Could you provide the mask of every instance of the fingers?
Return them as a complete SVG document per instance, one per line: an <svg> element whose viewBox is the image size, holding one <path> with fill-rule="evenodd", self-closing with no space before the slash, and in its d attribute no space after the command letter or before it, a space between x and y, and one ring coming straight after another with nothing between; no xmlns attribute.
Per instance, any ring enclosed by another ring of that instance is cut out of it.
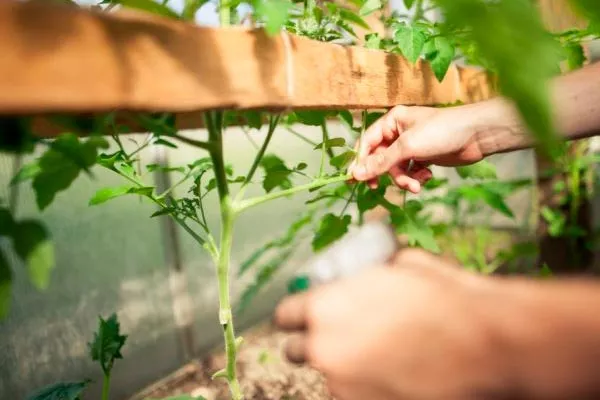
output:
<svg viewBox="0 0 600 400"><path fill-rule="evenodd" d="M389 173L392 180L399 188L410 191L410 192L415 194L420 192L422 185L426 183L432 176L432 172L422 164L415 163L411 171L407 171L406 168L395 165L390 168Z"/></svg>
<svg viewBox="0 0 600 400"><path fill-rule="evenodd" d="M305 363L308 359L307 342L307 338L306 334L296 334L288 338L284 348L284 355L289 361L293 363L300 364Z"/></svg>
<svg viewBox="0 0 600 400"><path fill-rule="evenodd" d="M305 330L307 327L307 316L309 292L305 292L290 296L281 301L281 302L276 309L275 313L274 322L277 327L283 330L290 331Z"/></svg>

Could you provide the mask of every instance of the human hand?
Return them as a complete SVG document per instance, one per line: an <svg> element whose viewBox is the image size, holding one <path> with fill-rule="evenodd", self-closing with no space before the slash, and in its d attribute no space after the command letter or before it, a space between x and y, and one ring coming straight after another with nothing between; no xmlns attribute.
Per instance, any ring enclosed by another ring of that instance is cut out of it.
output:
<svg viewBox="0 0 600 400"><path fill-rule="evenodd" d="M371 187L376 186L376 177L388 172L397 186L415 193L419 192L422 184L431 178L431 171L426 168L430 165L455 166L470 164L479 161L487 155L482 145L482 137L493 131L495 121L501 121L500 114L506 113L503 107L498 107L496 101L477 104L446 108L415 107L399 106L395 107L370 126L357 144L356 149L358 153L356 161L350 167L349 171L357 181L369 181ZM414 161L413 168L407 172L407 168L410 160Z"/></svg>
<svg viewBox="0 0 600 400"><path fill-rule="evenodd" d="M449 264L437 257L419 250L406 250L401 252L394 263L398 268L375 268L357 277L335 283L285 299L276 310L275 321L280 328L297 333L288 341L285 351L288 358L296 362L306 361L325 375L330 392L337 400L448 399L489 398L503 381L498 355L488 336L487 316L489 299L502 302L501 298L496 296L496 284L493 280L466 272Z"/></svg>

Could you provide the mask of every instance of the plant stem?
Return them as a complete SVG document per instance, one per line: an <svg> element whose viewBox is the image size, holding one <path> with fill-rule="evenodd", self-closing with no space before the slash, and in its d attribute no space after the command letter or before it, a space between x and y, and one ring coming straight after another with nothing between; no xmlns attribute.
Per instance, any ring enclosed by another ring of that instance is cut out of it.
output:
<svg viewBox="0 0 600 400"><path fill-rule="evenodd" d="M108 400L109 398L110 383L111 377L110 373L106 373L104 374L102 391L101 400Z"/></svg>
<svg viewBox="0 0 600 400"><path fill-rule="evenodd" d="M222 27L231 25L231 8L228 0L220 0L219 5L219 18L220 24Z"/></svg>
<svg viewBox="0 0 600 400"><path fill-rule="evenodd" d="M309 144L314 147L315 147L319 144L315 142L314 142L303 135L296 131L290 127L286 127L287 130L294 135L303 141Z"/></svg>
<svg viewBox="0 0 600 400"><path fill-rule="evenodd" d="M219 120L221 116L218 112L212 116L207 112L206 117L210 140L214 147L210 154L213 164L219 199L221 218L221 232L219 253L217 259L217 272L219 296L219 320L223 330L227 362L225 370L227 379L233 400L239 400L243 398L237 376L236 365L237 348L235 341L235 332L230 301L229 284L229 268L233 234L233 228L235 216L230 197L223 155L222 142L222 126Z"/></svg>
<svg viewBox="0 0 600 400"><path fill-rule="evenodd" d="M263 157L270 142L280 117L279 114L275 116L271 116L269 122L269 128L265 139L253 162L253 163L245 179L239 192L236 197L236 200L242 199L244 194L247 186L251 181Z"/></svg>
<svg viewBox="0 0 600 400"><path fill-rule="evenodd" d="M235 213L240 213L250 208L269 201L303 191L331 184L346 181L352 177L349 175L342 175L329 178L323 178L317 179L310 183L298 186L288 189L253 198L247 199L233 205Z"/></svg>

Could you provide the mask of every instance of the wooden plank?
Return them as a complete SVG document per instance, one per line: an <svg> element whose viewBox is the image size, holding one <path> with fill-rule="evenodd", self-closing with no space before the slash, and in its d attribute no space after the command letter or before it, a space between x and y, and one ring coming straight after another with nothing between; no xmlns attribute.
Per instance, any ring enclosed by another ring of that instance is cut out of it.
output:
<svg viewBox="0 0 600 400"><path fill-rule="evenodd" d="M199 121L195 112L208 109L365 108L382 108L402 104L430 104L480 101L492 95L485 73L478 70L453 66L442 83L438 83L427 63L420 62L413 66L402 57L373 50L318 42L294 35L270 37L261 31L241 28L208 28L134 12L100 13L43 2L6 2L0 2L0 114L95 113L115 110L136 111L159 111L185 113L185 121Z"/></svg>

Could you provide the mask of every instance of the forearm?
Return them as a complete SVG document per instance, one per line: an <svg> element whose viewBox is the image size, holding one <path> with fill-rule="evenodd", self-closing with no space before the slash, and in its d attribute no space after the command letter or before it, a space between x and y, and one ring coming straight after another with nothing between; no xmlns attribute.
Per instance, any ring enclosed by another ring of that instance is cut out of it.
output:
<svg viewBox="0 0 600 400"><path fill-rule="evenodd" d="M511 382L511 393L516 394L516 398L553 400L552 399L576 399L580 400L600 398L600 284L593 282L543 282L509 278L501 284L504 301L489 314L491 342L497 346L499 363L504 374L505 382Z"/></svg>
<svg viewBox="0 0 600 400"><path fill-rule="evenodd" d="M574 140L594 136L600 133L600 63L595 63L572 73L555 78L551 86L551 93L554 122L560 135L566 140ZM486 156L530 147L533 143L532 136L525 128L517 111L510 102L502 98L496 98L473 106L474 111L480 113L482 122L478 127L477 135L482 151Z"/></svg>

